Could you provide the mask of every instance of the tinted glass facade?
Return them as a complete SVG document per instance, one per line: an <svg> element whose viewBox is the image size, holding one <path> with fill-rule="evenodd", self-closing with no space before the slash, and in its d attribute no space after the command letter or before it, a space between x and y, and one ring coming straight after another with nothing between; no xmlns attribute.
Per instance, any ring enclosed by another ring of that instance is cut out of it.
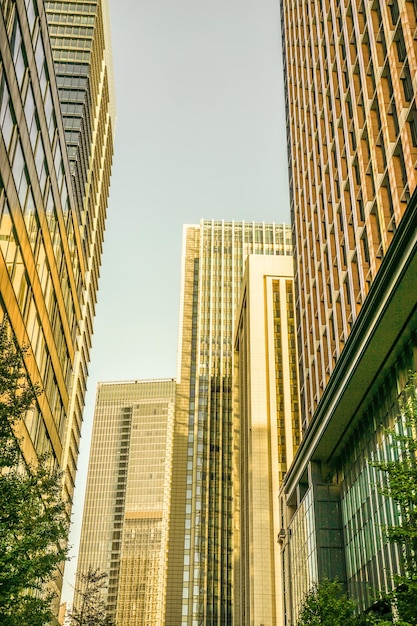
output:
<svg viewBox="0 0 417 626"><path fill-rule="evenodd" d="M68 503L69 512L73 494L81 424L81 412L72 420L72 391L83 385L76 371L76 360L83 316L82 299L85 271L82 246L78 233L81 225L74 195L53 61L43 3L28 0L24 2L5 1L0 3L0 275L0 316L7 314L12 330L20 345L30 347L24 361L29 378L44 391L19 427L18 433L22 438L22 452L28 461L34 462L37 456L46 452L50 455L50 463L63 470L63 494ZM59 588L62 580L58 575L56 582Z"/></svg>
<svg viewBox="0 0 417 626"><path fill-rule="evenodd" d="M22 425L23 449L28 458L46 451L51 453L53 461L67 473L66 496L71 499L76 455L70 460L63 457L63 440L79 437L78 425L71 426L69 419L71 386L73 382L76 341L79 335L81 314L80 298L82 289L82 250L77 234L79 222L76 214L57 90L43 5L32 0L25 3L1 2L0 25L1 52L0 85L1 168L0 173L0 272L1 276L0 297L2 315L6 312L20 345L29 345L30 351L25 361L28 373L33 382L40 382L44 392Z"/></svg>
<svg viewBox="0 0 417 626"><path fill-rule="evenodd" d="M150 626L163 625L166 573L166 552L168 525L168 511L171 477L172 433L174 414L175 380L156 380L99 384L97 392L78 565L77 576L88 571L89 565L109 574L108 585L104 594L108 615L120 624L134 626L141 624ZM81 600L75 595L75 606Z"/></svg>
<svg viewBox="0 0 417 626"><path fill-rule="evenodd" d="M104 200L92 183L90 219L79 200L77 188L81 185L86 189L80 171L74 168L72 154L68 157L66 132L61 112L61 95L55 72L55 67L44 3L37 0L14 1L5 0L0 4L0 316L7 314L12 330L20 345L29 347L25 365L30 379L41 386L43 393L19 427L24 456L31 461L46 451L50 455L51 463L63 470L63 493L70 511L74 487L90 344L104 221ZM91 158L94 154L94 133L84 139ZM106 149L112 151L112 138L104 142ZM107 166L107 179L106 200L110 171ZM97 111L103 108L97 100ZM104 138L107 131L102 125Z"/></svg>
<svg viewBox="0 0 417 626"><path fill-rule="evenodd" d="M184 231L178 375L173 475L175 479L172 487L166 624L233 624L233 562L235 518L233 508L233 465L237 442L234 438L232 409L234 354L233 340L234 322L238 306L245 261L249 254L272 255L292 255L291 231L283 225L203 220L199 226L186 226Z"/></svg>
<svg viewBox="0 0 417 626"><path fill-rule="evenodd" d="M78 344L74 367L77 384L72 385L70 419L79 426L81 422L90 354L92 333L109 191L115 127L115 100L112 75L112 66L109 18L107 0L97 0L93 1L77 0L70 2L64 0L60 2L45 2L46 11L69 162L78 224L77 236L81 245L83 278L82 282L81 315ZM74 441L66 439L64 454L69 458L78 455L78 446L74 449Z"/></svg>
<svg viewBox="0 0 417 626"><path fill-rule="evenodd" d="M58 2L45 2L62 112L66 140L73 178L74 187L80 212L92 212L93 208L91 204L97 202L94 196L98 192L104 196L104 204L107 201L111 161L113 152L113 138L115 123L115 102L112 73L111 49L107 0L84 1L78 0L70 2L65 0ZM100 185L103 181L105 186L104 191L100 192ZM104 160L104 165L100 164L101 156ZM96 140L99 131L100 141Z"/></svg>

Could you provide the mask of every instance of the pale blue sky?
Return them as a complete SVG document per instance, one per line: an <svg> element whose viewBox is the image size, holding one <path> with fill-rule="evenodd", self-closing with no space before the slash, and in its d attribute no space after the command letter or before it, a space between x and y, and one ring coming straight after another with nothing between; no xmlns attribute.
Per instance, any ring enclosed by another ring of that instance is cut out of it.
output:
<svg viewBox="0 0 417 626"><path fill-rule="evenodd" d="M288 177L278 0L126 0L110 0L117 111L116 142L97 307L75 501L72 537L73 555L77 553L96 387L98 381L175 377L182 233L183 223L199 223L201 218L289 222ZM68 566L63 600L70 599L75 557Z"/></svg>

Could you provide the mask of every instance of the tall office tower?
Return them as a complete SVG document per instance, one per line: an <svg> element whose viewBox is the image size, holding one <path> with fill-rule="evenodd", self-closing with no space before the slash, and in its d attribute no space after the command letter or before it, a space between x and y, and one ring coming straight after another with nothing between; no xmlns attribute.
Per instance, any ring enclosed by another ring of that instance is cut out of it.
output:
<svg viewBox="0 0 417 626"><path fill-rule="evenodd" d="M397 520L395 509L374 489L380 479L367 460L389 458L390 446L383 427L401 427L399 396L407 381L408 371L417 369L416 348L416 184L417 130L416 107L416 3L405 0L281 0L291 202L295 249L299 347L301 355L300 381L304 439L284 483L282 503L288 529L283 545L287 624L294 624L303 595L313 581L336 575L345 581L360 610L366 609L395 584L394 575L402 568L399 550L388 542L381 529Z"/></svg>
<svg viewBox="0 0 417 626"><path fill-rule="evenodd" d="M68 466L66 490L71 496L74 483L79 434L81 426L94 316L109 191L116 119L113 80L108 0L75 0L45 3L46 13L49 29L65 135L70 164L78 223L78 230L82 252L82 268L83 272L80 327L74 367L74 384L72 388L70 413L71 429L76 435L66 438L64 451L65 462Z"/></svg>
<svg viewBox="0 0 417 626"><path fill-rule="evenodd" d="M23 449L29 459L46 450L51 453L62 468L62 446L67 427L70 388L80 313L79 291L82 280L82 255L72 191L63 127L43 4L29 0L25 3L2 2L0 17L1 62L0 71L0 164L0 280L1 318L6 313L19 343L32 349L24 361L31 380L40 382L45 392L39 397L37 406L22 425Z"/></svg>
<svg viewBox="0 0 417 626"><path fill-rule="evenodd" d="M234 590L234 623L249 626L264 624L279 626L285 623L282 603L283 585L280 548L278 542L283 526L278 507L280 486L287 470L290 466L301 437L301 424L299 414L298 374L292 257L251 255L248 259L241 294L235 333L238 405L235 431L238 438L237 462L239 474L238 487L234 495L240 522Z"/></svg>
<svg viewBox="0 0 417 626"><path fill-rule="evenodd" d="M238 306L245 261L250 254L273 255L292 255L291 231L282 225L201 220L200 225L186 226L184 230L176 416L174 436L173 477L170 517L167 600L165 622L167 626L233 624L233 566L234 552L233 531L238 522L233 514L233 461L235 449L232 408L234 355L233 344L234 321Z"/></svg>
<svg viewBox="0 0 417 626"><path fill-rule="evenodd" d="M163 626L165 597L168 514L171 477L172 436L175 401L175 381L171 379L104 383L98 384L77 571L77 580L92 567L110 575L104 597L108 615L122 626ZM81 600L76 592L73 604L80 609Z"/></svg>
<svg viewBox="0 0 417 626"><path fill-rule="evenodd" d="M0 236L0 317L7 315L13 332L19 344L30 348L24 359L30 381L40 384L43 391L36 404L19 426L19 434L22 438L22 452L27 460L34 462L38 455L46 452L51 455L51 462L65 472L70 472L64 453L65 441L73 439L76 448L79 437L78 426L73 428L69 420L71 391L74 377L74 365L82 316L80 300L85 271L79 230L80 224L72 189L71 178L49 37L43 3L32 0L17 3L11 0L0 3ZM67 481L71 485L71 476L66 474ZM67 498L73 491L68 487Z"/></svg>
<svg viewBox="0 0 417 626"><path fill-rule="evenodd" d="M284 47L291 205L297 260L297 307L300 312L300 347L305 375L300 385L306 426L313 414L406 209L408 201L416 187L417 130L416 85L417 60L414 39L417 6L414 2L403 0L350 0L313 0L303 1L281 0Z"/></svg>
<svg viewBox="0 0 417 626"><path fill-rule="evenodd" d="M74 192L74 172L68 157L65 130L61 113L61 104L44 5L41 0L9 1L0 2L0 130L0 318L6 313L19 344L30 347L24 361L30 380L40 384L44 392L38 399L35 407L20 426L23 454L29 460L44 452L50 453L53 461L64 473L64 496L70 505L73 493L86 375L85 363L92 330L92 316L90 300L94 302L101 249L101 232L105 209L96 209L95 218L87 221ZM101 191L95 190L98 206L102 207ZM93 135L87 139L93 143L97 140Z"/></svg>

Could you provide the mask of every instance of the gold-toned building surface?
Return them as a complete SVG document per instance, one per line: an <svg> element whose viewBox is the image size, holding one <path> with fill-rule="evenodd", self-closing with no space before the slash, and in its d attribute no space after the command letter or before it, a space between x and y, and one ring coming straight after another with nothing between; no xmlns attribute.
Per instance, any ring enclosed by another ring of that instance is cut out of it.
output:
<svg viewBox="0 0 417 626"><path fill-rule="evenodd" d="M74 167L74 153L68 154L68 130L63 121L63 95L57 76L44 2L40 0L4 0L0 6L0 317L7 313L12 330L20 345L30 348L24 362L30 379L44 391L19 428L23 452L27 460L35 461L38 455L46 452L50 454L51 462L63 471L63 494L70 514L74 487L89 355L108 192L114 128L114 110L111 94L105 83L110 60L108 35L99 37L103 58L88 80L94 109L83 112L84 123L91 125L91 134L86 134L80 150L88 151L87 184L82 183L83 195L81 200L77 190L84 175ZM82 62L73 71L73 81L80 80ZM106 14L102 23L109 21ZM67 16L73 16L73 7Z"/></svg>
<svg viewBox="0 0 417 626"><path fill-rule="evenodd" d="M104 383L98 384L77 571L77 578L92 566L110 575L104 597L108 615L124 626L164 626L168 516L171 480L172 435L175 400L175 381L171 379ZM75 607L81 601L76 593L74 600Z"/></svg>
<svg viewBox="0 0 417 626"><path fill-rule="evenodd" d="M304 434L298 453L286 476L281 500L286 532L283 543L286 624L295 624L303 597L313 582L337 576L357 603L359 611L371 609L381 595L392 590L402 566L401 554L396 545L389 543L383 529L398 522L398 512L380 492L381 477L368 461L390 459L394 455L385 428L404 428L399 399L411 371L417 369L416 214L417 199L415 166L417 154L416 117L416 3L403 0L281 0L290 177L290 191L295 249L301 400Z"/></svg>
<svg viewBox="0 0 417 626"><path fill-rule="evenodd" d="M201 220L200 225L184 226L179 345L173 463L173 480L170 510L167 599L165 625L216 625L233 623L235 532L239 522L233 509L234 459L239 446L234 434L233 406L234 328L246 258L251 254L271 256L292 255L291 234L289 227L273 224Z"/></svg>
<svg viewBox="0 0 417 626"><path fill-rule="evenodd" d="M301 437L301 423L299 413L298 366L294 298L293 257L250 255L247 260L235 331L237 401L234 408L236 437L239 443L235 452L238 478L234 496L235 507L239 522L236 531L236 565L234 597L234 624L280 626L284 623L281 551L278 542L283 526L279 509L279 490L286 472L290 466Z"/></svg>
<svg viewBox="0 0 417 626"><path fill-rule="evenodd" d="M0 146L0 292L2 313L7 313L13 330L20 344L29 346L30 351L25 360L30 379L41 384L44 392L22 426L23 449L27 458L34 459L37 454L48 451L58 466L65 470L63 446L69 427L69 409L79 329L84 266L77 214L72 190L71 179L49 38L43 4L30 1L24 3L2 1L0 19L1 63L0 118L1 137Z"/></svg>
<svg viewBox="0 0 417 626"><path fill-rule="evenodd" d="M417 64L415 32L417 26L415 2L403 0L323 0L281 0L287 115L291 207L297 258L297 307L300 313L299 342L305 374L301 387L305 427L309 423L402 217L416 185L417 134L416 85Z"/></svg>
<svg viewBox="0 0 417 626"><path fill-rule="evenodd" d="M55 71L69 160L82 255L83 279L80 291L81 314L77 347L74 364L74 381L71 391L69 419L70 425L64 445L65 464L69 467L66 476L66 492L72 497L87 379L101 259L109 192L116 120L108 0L78 0L72 1L64 0L59 2L45 2L46 15L48 23Z"/></svg>

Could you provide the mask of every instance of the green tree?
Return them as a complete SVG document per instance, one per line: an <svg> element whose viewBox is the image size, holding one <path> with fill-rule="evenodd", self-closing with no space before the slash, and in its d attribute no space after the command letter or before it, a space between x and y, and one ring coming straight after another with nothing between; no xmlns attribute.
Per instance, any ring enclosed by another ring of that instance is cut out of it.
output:
<svg viewBox="0 0 417 626"><path fill-rule="evenodd" d="M19 348L11 335L7 318L0 325L0 623L4 626L42 626L52 620L51 601L54 594L51 590L47 591L59 565L65 560L67 551L66 544L68 526L65 505L61 498L60 473L52 468L50 460L44 455L35 466L26 463L21 453L20 441L14 435L14 428L34 403L40 391L30 383L24 367L24 355L26 351Z"/></svg>
<svg viewBox="0 0 417 626"><path fill-rule="evenodd" d="M385 487L380 490L383 495L392 499L397 506L399 517L399 522L387 528L388 537L400 547L402 559L403 573L394 577L396 588L392 593L387 595L386 600L391 604L393 617L391 622L399 626L417 626L417 457L417 373L411 373L409 381L400 399L400 415L397 422L397 427L386 431L390 442L391 460L371 464L383 473Z"/></svg>
<svg viewBox="0 0 417 626"><path fill-rule="evenodd" d="M93 569L90 564L88 571L80 575L75 589L77 605L72 608L69 613L69 626L114 626L114 621L106 615L106 604L103 597L103 591L107 585L108 574L97 569Z"/></svg>
<svg viewBox="0 0 417 626"><path fill-rule="evenodd" d="M307 594L302 605L296 626L357 626L357 621L355 617L355 602L349 599L340 582L335 580L324 579L321 583L315 584Z"/></svg>

